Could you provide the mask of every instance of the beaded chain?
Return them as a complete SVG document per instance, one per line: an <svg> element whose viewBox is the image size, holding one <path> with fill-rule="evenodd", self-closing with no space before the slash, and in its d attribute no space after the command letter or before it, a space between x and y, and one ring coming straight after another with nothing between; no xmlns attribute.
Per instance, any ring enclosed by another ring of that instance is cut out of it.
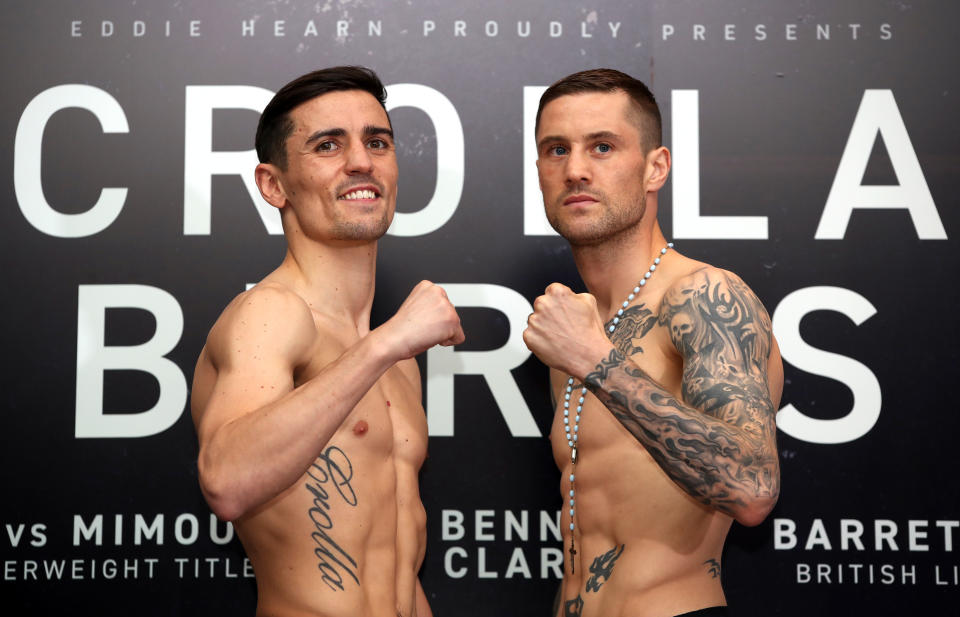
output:
<svg viewBox="0 0 960 617"><path fill-rule="evenodd" d="M564 421L566 436L571 452L571 461L572 467L570 476L569 506L571 541L569 551L570 555L571 573L574 573L574 564L576 552L574 545L575 513L576 506L575 493L575 472L577 463L579 428L582 410L587 391L586 385L581 385L571 432L570 415L570 402L573 395L574 380L572 376L568 378L564 398ZM661 257L667 253L668 249L673 247L673 243L667 243L666 247L662 248L652 264L621 306L614 317L608 329L609 334L614 332L625 310L644 286L660 263Z"/></svg>

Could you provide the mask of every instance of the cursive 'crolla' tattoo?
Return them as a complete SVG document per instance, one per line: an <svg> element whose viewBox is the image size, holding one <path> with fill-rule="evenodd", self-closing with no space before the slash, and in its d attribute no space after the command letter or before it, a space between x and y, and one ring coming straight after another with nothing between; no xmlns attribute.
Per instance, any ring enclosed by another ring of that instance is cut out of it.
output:
<svg viewBox="0 0 960 617"><path fill-rule="evenodd" d="M679 281L665 294L659 310L658 325L668 327L671 339L683 358L682 399L678 400L624 355L623 344L616 346L584 380L587 387L647 449L660 466L682 489L705 504L736 517L754 500L774 501L779 493L779 470L775 442L775 410L768 391L767 366L772 343L770 319L759 300L740 279L728 273L706 267Z"/></svg>
<svg viewBox="0 0 960 617"><path fill-rule="evenodd" d="M313 497L312 506L307 512L314 527L311 537L315 545L314 553L318 560L317 566L322 576L321 580L333 591L344 591L344 575L350 576L356 584L360 584L356 572L358 564L350 554L334 540L331 533L335 524L331 515L330 499L336 496L348 506L357 507L357 495L351 484L354 470L351 461L343 450L336 446L331 445L318 457L306 472L311 481L306 484L306 488Z"/></svg>

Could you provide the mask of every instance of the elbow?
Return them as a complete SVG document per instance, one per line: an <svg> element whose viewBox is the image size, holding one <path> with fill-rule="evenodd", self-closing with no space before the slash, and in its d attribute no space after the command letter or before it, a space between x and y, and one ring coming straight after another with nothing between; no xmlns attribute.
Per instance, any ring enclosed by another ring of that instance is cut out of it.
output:
<svg viewBox="0 0 960 617"><path fill-rule="evenodd" d="M202 455L198 461L199 482L201 491L211 511L222 521L232 521L241 517L244 513L238 500L234 497L234 493L224 480L225 475L213 466L204 463L204 459Z"/></svg>
<svg viewBox="0 0 960 617"><path fill-rule="evenodd" d="M781 484L779 466L775 464L770 467L759 471L754 477L754 482L740 487L737 505L732 513L734 518L741 524L748 527L754 527L760 525L766 519L777 503L780 493Z"/></svg>
<svg viewBox="0 0 960 617"><path fill-rule="evenodd" d="M742 525L749 527L754 527L759 525L765 520L776 504L779 496L779 491L768 495L752 495L749 499L745 499L742 505L735 513L735 519Z"/></svg>
<svg viewBox="0 0 960 617"><path fill-rule="evenodd" d="M220 521L227 522L232 522L239 518L243 513L240 508L227 500L215 498L204 491L204 495L206 499L211 511Z"/></svg>

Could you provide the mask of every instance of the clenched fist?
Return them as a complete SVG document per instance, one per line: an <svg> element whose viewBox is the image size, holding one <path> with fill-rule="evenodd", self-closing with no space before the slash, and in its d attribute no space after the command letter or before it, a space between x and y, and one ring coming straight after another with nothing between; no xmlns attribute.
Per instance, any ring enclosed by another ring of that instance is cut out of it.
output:
<svg viewBox="0 0 960 617"><path fill-rule="evenodd" d="M378 329L384 334L389 346L395 350L399 359L411 358L435 345L455 345L463 342L465 338L457 312L442 287L428 281L421 281L411 292L393 317Z"/></svg>
<svg viewBox="0 0 960 617"><path fill-rule="evenodd" d="M544 363L581 381L607 355L613 346L606 336L595 298L587 293L575 294L567 287L559 283L554 283L546 288L545 293L533 302L534 311L528 318L528 325L523 334L524 344Z"/></svg>

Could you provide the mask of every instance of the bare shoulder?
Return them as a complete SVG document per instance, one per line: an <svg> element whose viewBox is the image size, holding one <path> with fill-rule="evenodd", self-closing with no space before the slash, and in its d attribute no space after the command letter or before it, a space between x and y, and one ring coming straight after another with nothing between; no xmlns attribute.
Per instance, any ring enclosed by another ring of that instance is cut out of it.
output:
<svg viewBox="0 0 960 617"><path fill-rule="evenodd" d="M223 311L209 333L196 365L191 393L191 407L195 422L199 424L202 417L209 416L210 406L216 406L221 399L228 400L238 392L245 392L244 384L255 378L262 381L270 380L273 392L282 392L292 387L293 368L307 361L318 336L310 309L297 294L281 285L270 283L261 283L253 288L236 296ZM233 405L239 409L243 405Z"/></svg>
<svg viewBox="0 0 960 617"><path fill-rule="evenodd" d="M317 336L317 330L310 308L300 296L288 288L276 283L263 282L237 296L229 303L210 331L205 348L212 364L218 368L226 368L243 359L256 357L258 353L283 356L292 360L305 356L311 348Z"/></svg>

